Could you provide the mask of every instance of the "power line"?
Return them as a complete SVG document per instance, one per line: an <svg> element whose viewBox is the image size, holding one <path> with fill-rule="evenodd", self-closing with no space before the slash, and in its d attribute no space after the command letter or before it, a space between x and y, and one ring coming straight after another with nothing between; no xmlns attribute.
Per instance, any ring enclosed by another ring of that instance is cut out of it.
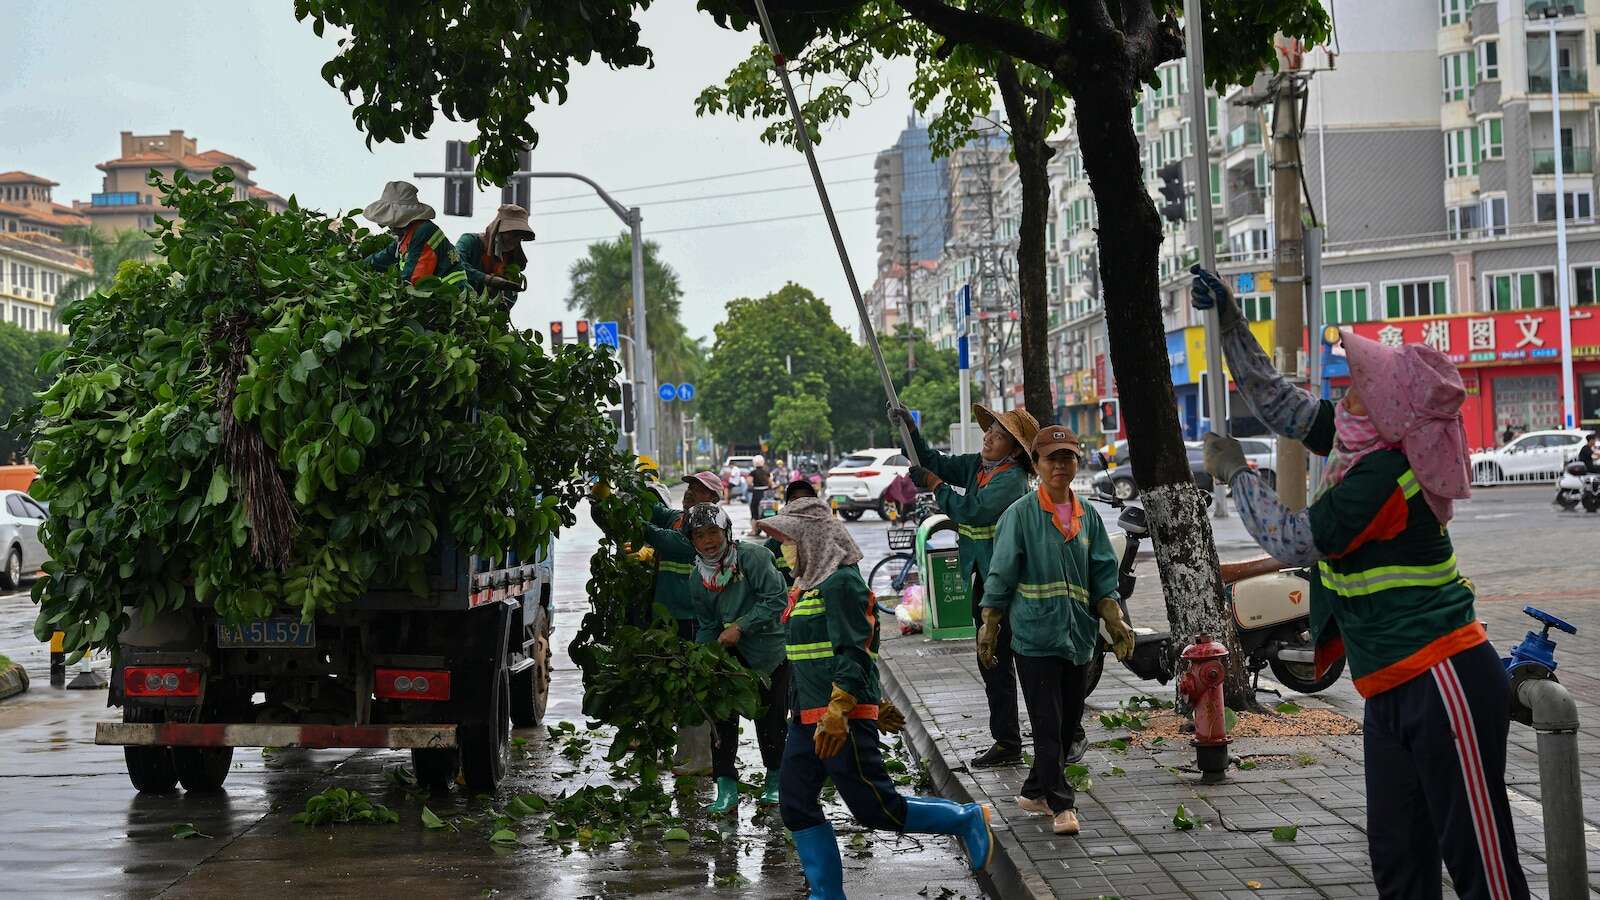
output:
<svg viewBox="0 0 1600 900"><path fill-rule="evenodd" d="M620 193L704 182L804 167L807 163L800 162L790 164L700 177L619 189L612 193ZM593 196L592 191L535 200L534 203L547 203L573 199L587 199ZM819 160L818 163L825 163L877 156L880 151L845 155Z"/></svg>
<svg viewBox="0 0 1600 900"><path fill-rule="evenodd" d="M814 190L814 184L807 183L791 186L756 189L744 191L647 201L648 208L684 203L803 190ZM563 215L596 212L614 212L607 206L589 206L538 213L540 219ZM829 187L877 180L875 175L859 178L845 179L828 182Z"/></svg>
<svg viewBox="0 0 1600 900"><path fill-rule="evenodd" d="M817 212L755 219L662 229L646 230L645 235L646 240L656 235L706 230L777 222L819 217L823 213ZM554 241L537 241L526 245L524 249L535 249L562 244L587 243L598 241L612 240L617 236L609 234L589 237L565 239ZM838 214L876 210L875 205L834 210Z"/></svg>

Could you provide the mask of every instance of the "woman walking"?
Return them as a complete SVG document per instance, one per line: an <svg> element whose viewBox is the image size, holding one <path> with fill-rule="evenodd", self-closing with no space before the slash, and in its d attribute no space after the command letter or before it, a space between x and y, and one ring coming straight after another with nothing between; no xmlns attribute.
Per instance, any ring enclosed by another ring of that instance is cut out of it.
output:
<svg viewBox="0 0 1600 900"><path fill-rule="evenodd" d="M1466 395L1460 374L1444 355L1425 345L1388 346L1346 331L1342 339L1352 384L1339 404L1318 400L1287 382L1257 344L1227 289L1215 275L1194 267L1193 296L1197 308L1218 307L1226 362L1253 410L1272 430L1330 458L1309 509L1289 511L1249 467L1237 441L1207 434L1204 459L1209 472L1231 485L1241 520L1263 549L1285 564L1316 567L1309 603L1317 676L1344 654L1356 688L1366 701L1363 730L1369 849L1376 886L1383 897L1440 897L1442 861L1460 898L1527 898L1504 781L1510 695L1504 668L1476 617L1473 584L1458 572L1449 532L1454 501L1470 496L1465 432L1459 409Z"/></svg>
<svg viewBox="0 0 1600 900"><path fill-rule="evenodd" d="M985 432L980 452L952 456L931 449L905 407L890 408L890 421L904 424L910 435L915 455L923 465L911 469L910 476L919 489L933 492L940 509L958 525L958 562L963 580L971 585L971 609L975 626L981 625L980 609L993 548L996 521L1011 504L1028 492L1029 450L1039 427L1035 418L1021 408L998 414L981 405L973 406L974 417ZM994 666L981 668L989 712L989 727L994 745L971 761L977 767L1012 765L1022 760L1022 745L1009 622L1002 616Z"/></svg>
<svg viewBox="0 0 1600 900"><path fill-rule="evenodd" d="M879 746L879 729L894 730L887 705L880 714L881 696L875 658L877 630L873 599L859 571L860 550L826 504L816 498L801 498L788 505L780 515L759 521L758 526L795 550L796 580L783 615L786 631L786 652L791 664L790 717L780 778L780 809L785 826L790 830L808 880L811 900L843 900L843 870L835 833L819 802L825 780L830 780L856 820L867 827L911 833L951 834L961 838L974 873L987 865L993 841L986 807L938 798L900 796L886 770Z"/></svg>
<svg viewBox="0 0 1600 900"><path fill-rule="evenodd" d="M1063 774L1064 754L1076 730L1084 703L1084 668L1096 646L1100 624L1103 620L1118 659L1127 659L1135 639L1123 620L1117 598L1118 562L1099 514L1081 503L1070 488L1083 453L1078 437L1060 425L1041 426L1032 445L1032 460L1041 478L1037 493L1017 500L999 517L982 605L982 625L978 636L979 660L985 668L996 666L1004 617L1010 616L1009 642L1032 726L1034 761L1017 801L1024 811L1054 815L1053 831L1071 836L1079 832L1074 790Z"/></svg>
<svg viewBox="0 0 1600 900"><path fill-rule="evenodd" d="M773 805L779 800L779 771L783 756L790 663L784 658L784 629L779 620L786 603L785 585L774 565L773 556L765 547L733 540L731 519L714 503L700 503L687 510L683 529L696 550L695 575L690 578L690 593L698 624L696 640L701 643L721 643L746 669L766 679L759 691L763 711L754 722L757 741L767 773L759 802ZM739 794L737 759L739 723L737 715L715 723L712 756L717 795L707 811L715 815L736 810Z"/></svg>

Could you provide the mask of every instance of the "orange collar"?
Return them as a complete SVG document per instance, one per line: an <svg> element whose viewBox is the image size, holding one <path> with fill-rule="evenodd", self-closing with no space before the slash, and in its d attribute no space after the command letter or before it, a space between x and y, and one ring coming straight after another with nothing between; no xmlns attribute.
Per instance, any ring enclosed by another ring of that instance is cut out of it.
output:
<svg viewBox="0 0 1600 900"><path fill-rule="evenodd" d="M1062 535L1065 541L1071 541L1077 536L1081 528L1081 522L1084 512L1081 503L1073 492L1069 489L1069 497L1071 505L1071 523L1063 523L1057 514L1056 505L1049 496L1042 481L1037 490L1038 498L1041 508L1050 518L1055 527Z"/></svg>
<svg viewBox="0 0 1600 900"><path fill-rule="evenodd" d="M996 476L1002 472L1014 467L1017 463L1009 459L992 469L983 470L982 468L976 478L978 487L984 487Z"/></svg>
<svg viewBox="0 0 1600 900"><path fill-rule="evenodd" d="M398 252L403 257L408 251L409 244L420 225L424 220L420 219L409 224L403 232L398 244Z"/></svg>

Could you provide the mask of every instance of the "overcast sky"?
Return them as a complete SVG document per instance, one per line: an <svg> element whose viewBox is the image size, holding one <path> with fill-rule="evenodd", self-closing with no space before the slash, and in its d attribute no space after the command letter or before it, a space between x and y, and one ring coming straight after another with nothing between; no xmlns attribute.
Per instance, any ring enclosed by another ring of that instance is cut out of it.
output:
<svg viewBox="0 0 1600 900"><path fill-rule="evenodd" d="M118 132L159 133L182 128L205 149L223 149L251 161L260 185L320 209L358 208L375 198L383 182L442 167L445 139L473 137L472 127L440 120L427 141L366 147L341 94L323 83L317 71L337 48L294 19L290 1L79 2L10 5L0 37L0 57L10 61L0 91L7 127L0 131L0 170L21 169L59 181L55 199L66 204L102 189L97 163L118 155ZM695 118L693 98L746 54L756 35L720 30L688 0L662 0L643 16L643 42L655 51L655 68L613 71L597 65L576 72L567 106L541 109L533 117L543 139L534 153L535 169L582 171L626 203L643 207L646 238L658 241L684 287L684 319L691 334L709 336L729 299L766 293L793 279L827 298L838 321L854 332L857 317L821 215L781 222L669 233L665 230L818 212L818 203L798 151L761 144L759 124L723 118ZM542 330L552 318L572 319L565 309L568 267L583 253L585 238L613 235L623 227L607 209L556 215L558 211L598 206L594 199L544 200L577 193L577 182L534 183L536 243L530 251L530 285L513 314L518 325ZM826 133L818 150L823 166L837 210L871 207L873 153L894 143L911 109L906 92L909 66L887 69L884 97ZM873 213L859 210L839 216L863 290L871 284L876 260ZM479 196L474 219L439 218L450 237L483 228L499 200L497 191ZM714 194L796 187L804 190L652 206L662 201ZM440 207L443 193L437 182L418 182L427 201ZM709 176L716 180L650 189L633 188ZM726 174L785 165L792 168L736 177Z"/></svg>

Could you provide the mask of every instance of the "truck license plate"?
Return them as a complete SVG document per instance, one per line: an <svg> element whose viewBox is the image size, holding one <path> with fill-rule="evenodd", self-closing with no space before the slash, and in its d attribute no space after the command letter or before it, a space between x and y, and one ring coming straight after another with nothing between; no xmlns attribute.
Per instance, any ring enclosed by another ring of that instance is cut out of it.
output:
<svg viewBox="0 0 1600 900"><path fill-rule="evenodd" d="M316 643L315 624L302 622L289 616L268 619L252 621L237 625L222 623L216 624L217 646L221 649L275 647L300 648L314 648Z"/></svg>

